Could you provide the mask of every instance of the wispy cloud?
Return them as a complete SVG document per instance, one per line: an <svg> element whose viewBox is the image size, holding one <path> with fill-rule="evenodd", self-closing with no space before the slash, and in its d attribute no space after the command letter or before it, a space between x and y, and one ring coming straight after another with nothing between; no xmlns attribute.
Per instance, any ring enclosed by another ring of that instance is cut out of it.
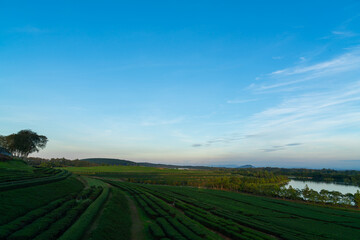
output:
<svg viewBox="0 0 360 240"><path fill-rule="evenodd" d="M238 127L246 136L261 136L245 138L238 147L244 149L245 148L264 153L277 152L272 156L291 156L292 152L299 156L310 156L326 158L352 158L360 153L354 146L360 139L358 135L360 128L360 47L345 49L346 52L330 59L310 64L305 61L288 68L277 70L262 76L261 81L255 82L247 88L249 94L260 95L265 99L269 98L272 105L252 115Z"/></svg>
<svg viewBox="0 0 360 240"><path fill-rule="evenodd" d="M360 56L360 52L358 49L357 51L344 54L338 57L331 60L308 66L291 68L275 71L270 75L281 75L286 76L298 74L313 73L334 73L341 72L355 68L359 68Z"/></svg>
<svg viewBox="0 0 360 240"><path fill-rule="evenodd" d="M289 154L290 151L299 151L293 147L298 146L302 149L307 148L299 155L312 154L317 158L317 154L322 157L351 157L355 154L355 150L350 153L347 148L351 149L355 142L360 140L356 135L360 129L360 80L355 81L349 78L348 83L344 83L342 87L337 86L328 91L316 91L305 93L300 93L289 96L275 106L253 115L249 120L249 123L244 127L249 133L254 132L262 135L261 138L248 139L253 146L261 146L265 142L270 143L277 143L285 141L295 141L287 144L275 144L270 147L262 148L257 148L263 152L279 152L279 154ZM320 149L327 149L322 153ZM331 148L332 145L337 147Z"/></svg>
<svg viewBox="0 0 360 240"><path fill-rule="evenodd" d="M342 118L339 124L350 122L358 119L357 115L360 115L360 111L355 111L354 107L360 103L360 81L345 87L335 90L319 93L310 93L290 98L283 101L280 105L268 109L255 115L253 120L261 122L267 127L276 126L280 124L286 124L286 125L303 122L304 124L306 122L310 124L306 128L312 127L316 123L322 122L324 128L329 125L336 125L338 121L333 121L336 119ZM346 115L352 118L343 119L345 115Z"/></svg>
<svg viewBox="0 0 360 240"><path fill-rule="evenodd" d="M280 145L272 146L269 148L264 149L260 149L261 151L266 152L273 152L277 151L284 150L289 147L292 147L302 145L302 143L288 143L290 144Z"/></svg>
<svg viewBox="0 0 360 240"><path fill-rule="evenodd" d="M334 58L330 60L317 63L310 65L303 65L303 64L293 67L277 70L268 75L268 79L265 79L266 83L254 83L249 86L248 89L259 92L260 91L265 91L277 89L278 90L282 88L300 84L301 83L310 81L329 80L323 78L333 77L343 73L356 70L360 70L360 48L355 48L346 53Z"/></svg>
<svg viewBox="0 0 360 240"><path fill-rule="evenodd" d="M208 140L202 143L200 143L192 144L192 147L207 147L211 146L215 144L229 144L240 141L246 138L244 135L236 133L231 133L233 134L227 134L220 137L217 137L211 138Z"/></svg>
<svg viewBox="0 0 360 240"><path fill-rule="evenodd" d="M203 145L201 144L193 144L192 147L201 147Z"/></svg>
<svg viewBox="0 0 360 240"><path fill-rule="evenodd" d="M269 149L260 149L261 151L266 152L273 152L283 150L285 149L279 148L280 149L275 148L271 148Z"/></svg>
<svg viewBox="0 0 360 240"><path fill-rule="evenodd" d="M298 146L302 144L303 143L291 143L289 144L284 145L286 146Z"/></svg>
<svg viewBox="0 0 360 240"><path fill-rule="evenodd" d="M355 33L350 31L332 31L332 34L337 36L346 37L351 37L359 35Z"/></svg>
<svg viewBox="0 0 360 240"><path fill-rule="evenodd" d="M359 35L359 34L356 33L351 31L337 30L333 30L335 31L330 31L332 32L328 34L330 35L327 35L319 39L327 40L330 39L341 39L355 37Z"/></svg>

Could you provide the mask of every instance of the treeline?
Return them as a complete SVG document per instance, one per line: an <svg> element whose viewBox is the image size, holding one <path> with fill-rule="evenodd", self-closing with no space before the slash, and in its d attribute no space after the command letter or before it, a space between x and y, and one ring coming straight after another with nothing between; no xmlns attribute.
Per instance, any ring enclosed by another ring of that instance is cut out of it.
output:
<svg viewBox="0 0 360 240"><path fill-rule="evenodd" d="M267 196L285 199L306 201L312 203L329 204L341 206L355 206L360 207L360 192L353 194L349 193L343 194L337 191L329 191L324 189L319 192L308 188L307 186L303 189L297 189L290 187L288 188L284 187L288 180L286 176L277 176L273 178L268 178L236 177L229 177L226 176L222 177L214 177L206 180L202 179L201 181L167 181L156 179L148 180L132 178L127 179L130 182L136 183L159 184L178 186L189 186L201 188L201 187L211 189L250 193L263 196Z"/></svg>
<svg viewBox="0 0 360 240"><path fill-rule="evenodd" d="M298 180L306 180L326 182L336 182L336 183L352 185L360 186L360 171L352 170L348 170L342 171L330 169L299 169L277 168L272 168L269 167L265 168L241 169L232 170L243 175L256 176L256 174L268 174L281 175L291 177Z"/></svg>
<svg viewBox="0 0 360 240"><path fill-rule="evenodd" d="M186 174L180 177L178 176L157 176L156 178L140 176L138 177L133 176L126 179L130 182L137 183L156 184L178 186L189 186L193 187L242 192L285 199L306 201L312 203L329 204L341 206L360 206L360 192L353 194L343 194L337 191L322 190L319 192L308 188L307 186L303 189L295 189L291 187L287 188L285 186L290 179L286 176L266 170L260 169L248 169L246 170L224 170L216 171L217 176L206 176L206 171L202 177L193 178L187 177Z"/></svg>
<svg viewBox="0 0 360 240"><path fill-rule="evenodd" d="M82 167L99 166L99 164L83 161L77 159L75 160L71 160L63 158L55 158L47 159L31 157L30 158L26 158L25 161L30 165L44 167L52 168L53 167L66 167L71 166L78 167Z"/></svg>
<svg viewBox="0 0 360 240"><path fill-rule="evenodd" d="M130 182L138 183L157 184L179 186L186 186L199 187L222 190L238 191L253 192L257 192L256 189L262 188L271 189L275 186L283 186L290 180L285 176L276 176L270 173L267 177L259 177L238 175L231 175L220 172L216 172L216 175L211 175L207 176L205 171L204 175L194 178L189 175L170 175L158 176L154 178L148 176L144 178L143 176L135 177L136 176L126 179Z"/></svg>
<svg viewBox="0 0 360 240"><path fill-rule="evenodd" d="M276 188L272 191L272 195L284 198L296 200L302 200L314 203L329 204L344 206L351 206L356 205L359 209L360 205L360 192L359 190L354 194L349 193L343 194L337 191L330 191L323 189L319 192L315 191L316 190L311 189L306 185L304 189L295 189L290 186L289 188L282 187Z"/></svg>

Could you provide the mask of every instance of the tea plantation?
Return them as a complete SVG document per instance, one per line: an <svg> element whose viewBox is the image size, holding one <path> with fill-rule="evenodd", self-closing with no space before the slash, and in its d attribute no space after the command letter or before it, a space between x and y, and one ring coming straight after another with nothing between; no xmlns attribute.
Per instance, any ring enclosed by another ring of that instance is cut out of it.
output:
<svg viewBox="0 0 360 240"><path fill-rule="evenodd" d="M189 240L206 239L212 240L225 239L263 240L278 239L357 239L360 234L360 212L354 208L328 207L247 194L231 191L224 191L192 186L176 186L187 180L193 183L221 177L224 172L214 171L186 171L130 166L71 167L60 169L36 167L29 166L20 160L0 163L0 226L0 239L19 240L43 240L54 239L67 240L140 239L163 239Z"/></svg>
<svg viewBox="0 0 360 240"><path fill-rule="evenodd" d="M178 187L128 183L115 181L109 181L112 185L120 188L132 195L146 215L153 222L149 228L154 238L189 239L215 239L219 236L225 236L231 239L347 239L357 239L353 236L360 236L360 217L359 212L347 211L331 208L320 207L292 202L238 193L188 187ZM218 233L217 237L213 232Z"/></svg>

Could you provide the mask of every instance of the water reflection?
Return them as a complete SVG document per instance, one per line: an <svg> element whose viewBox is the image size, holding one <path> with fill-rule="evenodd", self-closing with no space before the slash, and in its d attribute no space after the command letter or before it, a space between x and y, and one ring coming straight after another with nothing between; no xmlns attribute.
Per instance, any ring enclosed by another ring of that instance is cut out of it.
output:
<svg viewBox="0 0 360 240"><path fill-rule="evenodd" d="M307 184L309 188L319 192L323 189L330 191L337 191L342 193L343 194L351 193L353 194L357 192L357 190L360 190L360 188L356 186L338 184L334 183L317 182L311 181L289 180L291 181L286 185L287 189L290 185L293 188L303 189Z"/></svg>

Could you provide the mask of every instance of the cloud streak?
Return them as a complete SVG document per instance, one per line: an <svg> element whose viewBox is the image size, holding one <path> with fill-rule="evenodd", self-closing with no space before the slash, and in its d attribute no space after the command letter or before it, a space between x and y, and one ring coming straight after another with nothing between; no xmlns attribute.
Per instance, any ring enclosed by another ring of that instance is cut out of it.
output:
<svg viewBox="0 0 360 240"><path fill-rule="evenodd" d="M284 150L290 147L293 147L298 146L303 144L301 143L288 143L290 144L280 145L272 146L272 147L264 149L259 149L263 152L272 152Z"/></svg>
<svg viewBox="0 0 360 240"><path fill-rule="evenodd" d="M266 80L266 84L262 83L263 84L254 83L249 86L248 89L259 92L277 89L310 81L323 81L330 77L339 76L339 75L350 71L359 70L360 62L360 48L355 48L348 52L330 60L306 66L302 65L297 66L283 69L275 71L269 74Z"/></svg>

